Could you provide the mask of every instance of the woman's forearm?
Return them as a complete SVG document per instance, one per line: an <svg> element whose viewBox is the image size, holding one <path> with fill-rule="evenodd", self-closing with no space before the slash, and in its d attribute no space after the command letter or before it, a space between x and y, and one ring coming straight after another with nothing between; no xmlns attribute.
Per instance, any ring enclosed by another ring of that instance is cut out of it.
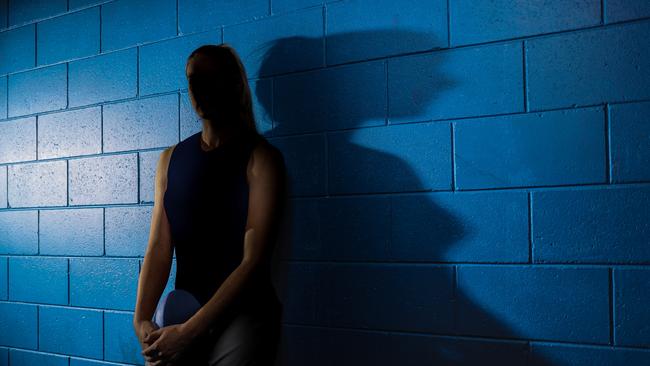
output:
<svg viewBox="0 0 650 366"><path fill-rule="evenodd" d="M148 251L144 258L138 281L137 296L133 320L134 324L143 320L151 320L158 302L167 283L171 269L172 259L172 254L163 251L157 252Z"/></svg>
<svg viewBox="0 0 650 366"><path fill-rule="evenodd" d="M242 262L224 281L215 293L206 304L202 307L189 319L183 325L187 331L188 335L193 338L206 332L209 328L243 292L250 282L254 280L256 268L252 263Z"/></svg>

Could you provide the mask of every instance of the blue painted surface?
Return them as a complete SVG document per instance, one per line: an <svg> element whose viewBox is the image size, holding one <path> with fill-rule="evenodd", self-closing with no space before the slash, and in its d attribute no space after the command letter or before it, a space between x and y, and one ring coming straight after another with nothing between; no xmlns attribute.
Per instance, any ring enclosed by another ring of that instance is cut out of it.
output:
<svg viewBox="0 0 650 366"><path fill-rule="evenodd" d="M201 130L201 122L190 104L184 67L188 53L201 44L227 42L238 51L247 72L258 130L281 151L287 165L290 190L289 219L279 244L275 283L284 306L279 365L476 365L589 366L650 364L650 295L650 118L650 6L643 0L426 1L312 0L174 1L132 0L0 1L0 365L144 365L132 324L138 280L149 240L157 166L163 150ZM162 296L173 290L177 264L174 258Z"/></svg>

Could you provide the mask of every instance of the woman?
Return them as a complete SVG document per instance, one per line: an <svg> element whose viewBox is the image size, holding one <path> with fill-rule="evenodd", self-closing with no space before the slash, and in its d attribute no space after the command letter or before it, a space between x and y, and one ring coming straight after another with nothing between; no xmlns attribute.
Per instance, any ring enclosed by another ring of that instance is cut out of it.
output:
<svg viewBox="0 0 650 366"><path fill-rule="evenodd" d="M185 65L192 105L202 122L203 130L162 151L156 170L154 203L149 243L145 254L139 281L133 323L147 364L156 365L273 365L279 341L282 304L277 297L270 278L270 263L286 201L286 167L281 153L256 131L251 96L244 68L235 51L227 44L201 46L191 53ZM174 247L176 251L176 269L175 291L189 292L201 306L190 318L180 323L159 327L151 319L169 276Z"/></svg>

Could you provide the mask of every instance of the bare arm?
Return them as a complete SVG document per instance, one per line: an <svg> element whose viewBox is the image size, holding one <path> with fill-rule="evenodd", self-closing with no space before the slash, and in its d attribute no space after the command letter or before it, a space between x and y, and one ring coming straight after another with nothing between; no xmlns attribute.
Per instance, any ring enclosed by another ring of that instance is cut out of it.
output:
<svg viewBox="0 0 650 366"><path fill-rule="evenodd" d="M286 191L286 170L283 158L278 149L264 142L254 150L248 171L249 183L249 195L248 214L244 237L244 250L242 262L238 266L225 280L209 301L188 320L183 325L187 334L193 338L207 331L212 324L217 320L256 277L256 271L270 263L279 226L285 205Z"/></svg>
<svg viewBox="0 0 650 366"><path fill-rule="evenodd" d="M172 264L173 250L171 243L171 235L169 223L164 209L163 200L167 185L167 170L170 156L174 145L161 153L156 169L154 201L148 246L146 250L139 277L135 309L133 321L135 327L139 321L151 320L158 302L167 283Z"/></svg>

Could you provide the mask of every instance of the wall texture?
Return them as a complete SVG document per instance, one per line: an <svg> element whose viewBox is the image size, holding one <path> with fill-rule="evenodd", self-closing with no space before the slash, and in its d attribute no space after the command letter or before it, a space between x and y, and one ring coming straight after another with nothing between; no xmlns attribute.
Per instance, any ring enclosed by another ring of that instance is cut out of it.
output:
<svg viewBox="0 0 650 366"><path fill-rule="evenodd" d="M278 290L285 305L281 359L282 365L650 365L650 3L644 0L406 0L400 1L246 0L242 1L138 0L95 1L81 0L0 0L0 365L60 365L143 364L131 324L139 270L148 239L156 163L161 151L201 129L187 97L184 63L188 52L204 43L230 42L243 58L255 98L258 128L284 153L291 177L291 226L279 248ZM173 288L173 272L166 291Z"/></svg>

